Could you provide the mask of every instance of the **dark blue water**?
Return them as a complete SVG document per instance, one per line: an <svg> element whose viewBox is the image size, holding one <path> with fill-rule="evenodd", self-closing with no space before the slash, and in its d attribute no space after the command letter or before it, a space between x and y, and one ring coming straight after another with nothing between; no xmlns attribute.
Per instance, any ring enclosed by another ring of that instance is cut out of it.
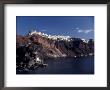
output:
<svg viewBox="0 0 110 90"><path fill-rule="evenodd" d="M88 57L73 58L58 58L51 60L52 59L45 60L45 63L49 65L48 66L44 68L40 68L42 67L36 69L35 71L21 72L17 72L17 74L94 74L94 56L90 56Z"/></svg>

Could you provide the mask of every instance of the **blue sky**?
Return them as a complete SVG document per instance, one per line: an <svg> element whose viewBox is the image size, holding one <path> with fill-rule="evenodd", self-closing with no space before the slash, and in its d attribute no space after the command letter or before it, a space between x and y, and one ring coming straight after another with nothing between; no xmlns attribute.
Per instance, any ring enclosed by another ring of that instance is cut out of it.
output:
<svg viewBox="0 0 110 90"><path fill-rule="evenodd" d="M38 31L53 35L63 35L80 38L90 39L90 38L94 39L94 16L17 16L16 19L16 28L17 34L22 35L26 35L30 30L35 29Z"/></svg>

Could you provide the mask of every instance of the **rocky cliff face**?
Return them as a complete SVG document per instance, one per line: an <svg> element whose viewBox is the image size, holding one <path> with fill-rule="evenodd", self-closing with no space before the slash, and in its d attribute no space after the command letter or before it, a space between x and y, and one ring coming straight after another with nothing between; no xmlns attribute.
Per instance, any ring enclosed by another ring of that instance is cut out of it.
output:
<svg viewBox="0 0 110 90"><path fill-rule="evenodd" d="M66 40L64 39L59 39L61 38L54 39L42 36L43 35L36 34L32 34L30 35L25 36L17 35L16 38L16 58L17 66L22 65L24 68L28 63L28 66L33 65L36 63L36 56L43 60L47 58L51 58L64 57L75 57L73 58L80 57L89 55L93 55L94 53L94 41L91 39L87 41L85 41L79 38L70 38Z"/></svg>
<svg viewBox="0 0 110 90"><path fill-rule="evenodd" d="M54 40L40 36L41 35L37 35L21 36L17 35L17 41L16 39L17 43L16 41L17 44L17 48L19 48L19 47L24 45L25 46L30 46L28 45L34 46L34 49L35 47L37 52L40 48L40 51L43 52L39 54L44 54L45 57L74 57L79 56L88 55L92 53L93 55L94 51L94 42L91 38L88 42L85 42L79 38L71 38L70 41L62 40Z"/></svg>

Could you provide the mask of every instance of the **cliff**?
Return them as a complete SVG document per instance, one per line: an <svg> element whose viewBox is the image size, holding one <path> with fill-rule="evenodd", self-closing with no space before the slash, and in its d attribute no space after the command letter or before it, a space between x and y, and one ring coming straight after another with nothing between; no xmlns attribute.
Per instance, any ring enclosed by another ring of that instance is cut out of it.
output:
<svg viewBox="0 0 110 90"><path fill-rule="evenodd" d="M21 62L25 63L29 63L31 60L31 64L33 63L35 64L36 55L41 59L51 58L64 57L75 57L73 58L80 57L89 55L93 55L94 53L94 40L92 39L86 40L78 38L73 38L66 36L51 36L46 34L38 33L34 32L36 33L31 33L30 35L30 33L27 35L26 36L16 35L16 60L17 64L21 63Z"/></svg>
<svg viewBox="0 0 110 90"><path fill-rule="evenodd" d="M42 52L39 54L43 54L46 57L72 57L81 56L88 55L92 53L93 55L94 51L94 42L91 38L88 42L85 42L79 38L71 38L70 41L64 40L54 40L40 36L41 35L36 35L22 36L18 36L17 34L17 41L16 39L17 43L16 41L17 45L17 48L24 45L25 46L26 44L26 46L30 45L32 47L30 48L36 49L37 52L40 48L40 52Z"/></svg>

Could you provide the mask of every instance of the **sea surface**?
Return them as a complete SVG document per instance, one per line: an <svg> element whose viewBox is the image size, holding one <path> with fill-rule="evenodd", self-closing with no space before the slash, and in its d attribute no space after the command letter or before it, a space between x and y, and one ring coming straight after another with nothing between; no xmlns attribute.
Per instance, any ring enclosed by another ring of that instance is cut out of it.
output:
<svg viewBox="0 0 110 90"><path fill-rule="evenodd" d="M32 70L28 71L20 71L22 72L16 71L16 74L94 74L94 56L86 56L88 57L73 58L63 58L49 59L44 61L45 64L48 64L48 66L43 68L40 67L35 70L31 71Z"/></svg>

